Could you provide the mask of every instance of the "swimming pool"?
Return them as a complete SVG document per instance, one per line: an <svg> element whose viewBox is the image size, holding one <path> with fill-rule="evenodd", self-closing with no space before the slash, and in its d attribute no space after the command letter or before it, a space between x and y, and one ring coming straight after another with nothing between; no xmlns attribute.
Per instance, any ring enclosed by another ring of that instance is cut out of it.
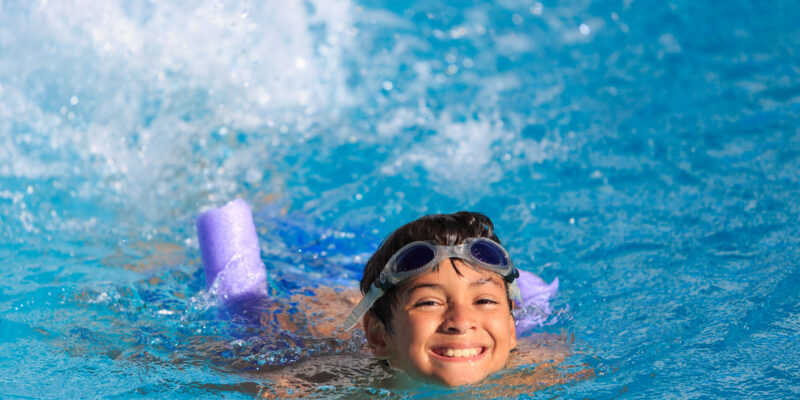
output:
<svg viewBox="0 0 800 400"><path fill-rule="evenodd" d="M563 369L592 368L596 377L530 391L529 397L787 398L800 396L800 294L798 215L800 211L800 33L795 2L535 2L396 2L300 1L269 5L222 0L191 4L111 1L89 6L80 2L0 2L0 278L0 392L4 398L136 398L251 397L264 389L252 368L356 351L360 340L316 341L287 333L262 343L245 328L228 323L205 293L193 220L200 211L240 196L253 204L271 286L279 299L314 283L354 286L362 263L386 233L421 214L471 209L489 214L518 266L562 285L554 306L565 312L540 332L574 336L574 349ZM424 397L443 393L439 388L392 389L361 382L347 387L323 382L311 388L320 397L369 395ZM482 388L480 396L501 396L504 389ZM452 390L468 396L471 388Z"/></svg>

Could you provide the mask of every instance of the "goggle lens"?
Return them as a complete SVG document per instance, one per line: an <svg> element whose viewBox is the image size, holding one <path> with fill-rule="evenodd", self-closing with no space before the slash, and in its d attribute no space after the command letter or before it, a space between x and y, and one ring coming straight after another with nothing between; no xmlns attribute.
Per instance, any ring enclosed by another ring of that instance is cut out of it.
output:
<svg viewBox="0 0 800 400"><path fill-rule="evenodd" d="M396 263L395 272L407 272L416 270L421 268L433 260L435 255L433 249L429 247L421 245L417 245L406 250L397 258Z"/></svg>
<svg viewBox="0 0 800 400"><path fill-rule="evenodd" d="M476 259L490 265L506 267L509 261L502 249L493 243L486 241L477 241L471 245L470 250L471 255Z"/></svg>

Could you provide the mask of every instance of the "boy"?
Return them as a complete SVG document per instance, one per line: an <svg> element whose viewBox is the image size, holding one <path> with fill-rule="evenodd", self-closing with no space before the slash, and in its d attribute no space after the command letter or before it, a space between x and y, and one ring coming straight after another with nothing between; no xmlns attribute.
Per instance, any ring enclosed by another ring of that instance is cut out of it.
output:
<svg viewBox="0 0 800 400"><path fill-rule="evenodd" d="M480 213L459 212L454 214L429 215L402 226L388 236L366 264L360 286L363 297L360 302L356 291L325 287L315 288L312 295L299 293L292 296L292 304L296 304L298 313L271 312L257 307L253 315L275 321L281 329L290 332L305 332L316 338L348 338L346 331L362 321L369 350L378 359L417 380L451 386L473 384L508 366L537 365L534 370L516 370L493 377L516 387L543 387L573 379L556 373L553 368L565 358L567 344L563 336L539 335L536 340L521 343L519 354L509 362L509 355L517 345L515 321L511 313L515 299L524 306L535 306L550 315L548 300L557 291L558 280L548 285L532 274L518 271L494 234L492 221ZM238 200L198 217L198 231L209 286L214 288L226 304L237 305L243 299L266 300L265 282L258 278L263 269L257 249L257 239L249 207ZM300 360L285 369L267 368L265 377L272 381L261 395L281 397L288 393L310 393L317 384L347 387L366 385L393 388L404 376L376 371L373 377L362 383L363 371L374 370L373 361L361 358L356 354L333 354L322 358ZM517 327L538 326L541 322L526 314ZM524 290L520 300L517 280ZM278 303L265 301L269 306L280 307ZM243 251L250 243L253 251Z"/></svg>
<svg viewBox="0 0 800 400"><path fill-rule="evenodd" d="M512 298L519 294L515 281L519 274L495 235L492 222L481 213L459 212L454 214L429 215L404 225L392 233L368 261L360 285L364 298L345 323L347 329L363 314L362 322L371 354L418 380L452 386L475 383L504 368L511 351L516 345L515 323L511 313L513 306Z"/></svg>

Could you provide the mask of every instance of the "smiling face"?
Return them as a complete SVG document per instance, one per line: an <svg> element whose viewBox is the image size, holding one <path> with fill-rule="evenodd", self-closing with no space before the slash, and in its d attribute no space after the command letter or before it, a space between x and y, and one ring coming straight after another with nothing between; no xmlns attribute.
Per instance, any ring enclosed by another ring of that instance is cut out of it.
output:
<svg viewBox="0 0 800 400"><path fill-rule="evenodd" d="M516 345L514 321L511 315L506 290L501 277L497 274L470 267L461 260L454 259L440 262L437 269L425 273L414 279L400 297L400 303L395 310L392 321L393 332L386 332L374 316L365 319L365 328L370 346L374 354L380 358L388 359L392 366L403 370L416 379L453 386L475 383L504 367L511 351Z"/></svg>

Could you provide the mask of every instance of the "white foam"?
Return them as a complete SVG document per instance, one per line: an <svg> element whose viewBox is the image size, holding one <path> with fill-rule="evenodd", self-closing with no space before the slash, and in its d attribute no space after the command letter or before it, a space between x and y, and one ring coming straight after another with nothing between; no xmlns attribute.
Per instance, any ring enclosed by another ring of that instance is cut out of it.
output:
<svg viewBox="0 0 800 400"><path fill-rule="evenodd" d="M437 184L433 188L441 192L474 193L484 193L490 190L489 184L503 180L504 171L512 170L522 163L531 164L543 162L567 150L559 143L544 139L540 140L522 139L501 121L491 116L481 115L474 119L463 121L454 121L450 115L446 114L429 124L438 132L412 145L411 149L398 152L396 157L388 160L381 168L382 174L393 175L410 170L415 166L422 166L428 173L428 179ZM404 125L397 123L383 129L401 129ZM399 116L405 115L409 111L397 110Z"/></svg>
<svg viewBox="0 0 800 400"><path fill-rule="evenodd" d="M50 27L51 39L71 44L88 42L90 51L108 67L120 71L150 88L170 91L185 86L201 87L211 93L209 103L228 104L224 113L233 113L235 122L241 111L255 112L289 107L328 104L339 97L335 92L344 88L338 69L343 46L348 42L346 30L351 27L349 1L328 1L310 2L311 8L299 1L284 1L251 8L247 2L232 2L206 1L180 5L160 2L136 9L124 1L112 1L89 7L71 2L50 3L41 13L41 23ZM314 38L315 30L323 29L328 39L320 43ZM318 50L324 48L324 56Z"/></svg>
<svg viewBox="0 0 800 400"><path fill-rule="evenodd" d="M353 8L349 0L285 1L255 5L245 1L135 4L121 0L89 4L76 0L17 6L0 17L0 41L5 48L0 56L0 75L15 78L3 84L0 100L0 175L33 178L78 175L93 181L95 193L115 194L150 213L161 200L206 192L228 198L238 190L235 178L264 160L264 148L244 147L207 172L197 148L207 144L219 125L235 130L264 131L279 138L276 127L307 125L308 118L351 103L341 63L353 44ZM186 186L191 177L203 183L197 188Z"/></svg>

